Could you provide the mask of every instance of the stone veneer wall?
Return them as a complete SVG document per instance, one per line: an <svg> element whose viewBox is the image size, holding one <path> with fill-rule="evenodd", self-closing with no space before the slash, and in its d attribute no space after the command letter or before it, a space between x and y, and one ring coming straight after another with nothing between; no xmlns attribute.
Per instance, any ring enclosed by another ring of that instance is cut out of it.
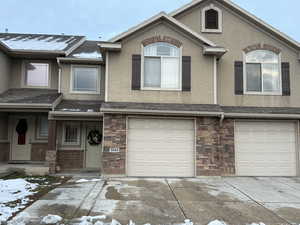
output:
<svg viewBox="0 0 300 225"><path fill-rule="evenodd" d="M205 117L197 118L196 152L196 162L197 176L212 176L231 175L235 175L235 163L234 140L234 120L230 119L225 119L220 126L220 119L218 118Z"/></svg>
<svg viewBox="0 0 300 225"><path fill-rule="evenodd" d="M58 150L57 153L57 164L60 168L60 170L66 170L81 169L83 168L84 152L85 151L79 150Z"/></svg>
<svg viewBox="0 0 300 225"><path fill-rule="evenodd" d="M10 143L0 143L0 162L7 162L9 159L10 147Z"/></svg>
<svg viewBox="0 0 300 225"><path fill-rule="evenodd" d="M31 160L34 161L45 161L46 153L46 152L48 148L48 143L33 143L31 149Z"/></svg>
<svg viewBox="0 0 300 225"><path fill-rule="evenodd" d="M197 176L210 176L233 175L235 174L235 164L234 141L234 120L228 119L224 120L220 127L220 119L211 117L198 117L196 120L197 129L196 140L196 166ZM126 115L109 114L105 114L104 117L103 154L102 158L104 174L120 174L125 175L126 171ZM114 153L110 152L110 148L118 148L120 152Z"/></svg>
<svg viewBox="0 0 300 225"><path fill-rule="evenodd" d="M106 174L126 174L125 168L126 162L126 115L110 114L105 114L103 120L103 125L104 129L103 134L103 155L102 153L103 173ZM120 151L114 153L109 151L112 148L116 148Z"/></svg>

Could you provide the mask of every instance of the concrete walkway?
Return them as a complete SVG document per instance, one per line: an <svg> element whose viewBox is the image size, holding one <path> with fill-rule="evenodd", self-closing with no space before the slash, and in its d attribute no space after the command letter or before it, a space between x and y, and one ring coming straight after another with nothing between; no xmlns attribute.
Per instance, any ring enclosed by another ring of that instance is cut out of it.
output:
<svg viewBox="0 0 300 225"><path fill-rule="evenodd" d="M225 221L229 225L243 225L262 222L267 225L286 224L300 224L300 178L253 178L229 177L227 178L170 179L117 179L92 181L90 177L88 182L76 183L77 178L67 184L52 191L24 211L31 216L32 224L39 224L40 219L49 214L59 215L68 220L73 220L82 216L106 215L107 219L103 222L108 222L115 219L124 224L128 224L129 220L133 220L137 224L176 224L181 223L186 219L190 219L196 224L206 225L213 220Z"/></svg>

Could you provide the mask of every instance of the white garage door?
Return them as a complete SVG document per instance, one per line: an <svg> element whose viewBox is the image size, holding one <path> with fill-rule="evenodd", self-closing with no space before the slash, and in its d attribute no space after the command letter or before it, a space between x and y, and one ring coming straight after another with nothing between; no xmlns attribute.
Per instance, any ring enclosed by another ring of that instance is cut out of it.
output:
<svg viewBox="0 0 300 225"><path fill-rule="evenodd" d="M295 124L291 122L237 122L235 130L235 138L237 175L244 176L296 176L296 133Z"/></svg>
<svg viewBox="0 0 300 225"><path fill-rule="evenodd" d="M194 170L195 166L194 159L194 139L195 133L193 120L157 119L129 119L128 141L127 170L128 176L157 177L190 177L194 176Z"/></svg>

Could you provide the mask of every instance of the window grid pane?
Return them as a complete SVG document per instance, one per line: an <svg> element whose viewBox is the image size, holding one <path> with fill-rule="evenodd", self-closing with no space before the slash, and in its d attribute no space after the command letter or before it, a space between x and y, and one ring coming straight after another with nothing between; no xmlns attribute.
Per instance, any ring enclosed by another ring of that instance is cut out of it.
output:
<svg viewBox="0 0 300 225"><path fill-rule="evenodd" d="M75 125L66 125L65 130L65 140L63 140L67 143L77 143L78 141L78 127Z"/></svg>
<svg viewBox="0 0 300 225"><path fill-rule="evenodd" d="M248 63L246 64L247 80L247 91L257 92L261 92L262 90L262 79L261 68L261 64L257 63Z"/></svg>
<svg viewBox="0 0 300 225"><path fill-rule="evenodd" d="M26 66L26 85L28 86L47 87L48 87L49 79L49 65L44 63L28 63Z"/></svg>
<svg viewBox="0 0 300 225"><path fill-rule="evenodd" d="M96 68L91 68L85 67L87 68L81 67L83 68L76 67L78 68L74 68L73 81L73 89L74 91L85 92L97 92L98 86L98 69Z"/></svg>
<svg viewBox="0 0 300 225"><path fill-rule="evenodd" d="M160 88L161 86L161 58L159 57L145 57L145 61L144 78L144 85L145 87L156 88Z"/></svg>
<svg viewBox="0 0 300 225"><path fill-rule="evenodd" d="M46 117L42 117L40 118L39 131L39 136L42 137L48 137L48 118Z"/></svg>

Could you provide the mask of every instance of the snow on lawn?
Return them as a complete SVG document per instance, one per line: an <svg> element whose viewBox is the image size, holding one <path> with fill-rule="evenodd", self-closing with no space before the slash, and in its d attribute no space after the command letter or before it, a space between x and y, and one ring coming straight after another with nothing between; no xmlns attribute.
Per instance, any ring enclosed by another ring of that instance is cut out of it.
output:
<svg viewBox="0 0 300 225"><path fill-rule="evenodd" d="M79 179L81 180L77 180L76 183L80 183L93 182L97 182L102 180L100 179L93 179L89 180L85 179Z"/></svg>
<svg viewBox="0 0 300 225"><path fill-rule="evenodd" d="M19 178L19 179L4 180L0 180L0 223L7 220L10 217L15 213L24 208L30 201L28 197L35 194L37 192L33 191L40 185L33 183L28 182L24 179Z"/></svg>

